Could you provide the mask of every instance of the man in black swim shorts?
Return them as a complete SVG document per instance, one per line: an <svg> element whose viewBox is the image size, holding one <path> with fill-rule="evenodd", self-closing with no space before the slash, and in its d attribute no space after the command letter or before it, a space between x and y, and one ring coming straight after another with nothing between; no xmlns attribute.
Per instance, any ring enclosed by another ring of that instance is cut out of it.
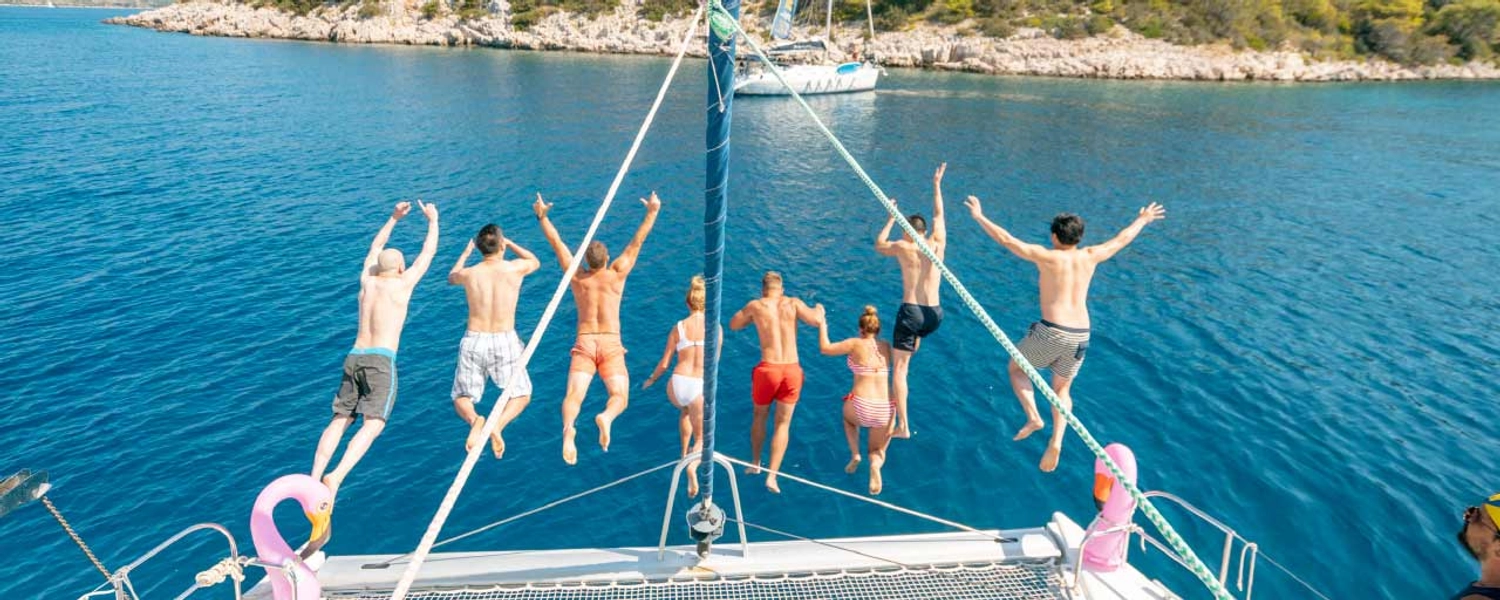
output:
<svg viewBox="0 0 1500 600"><path fill-rule="evenodd" d="M934 333L941 324L943 313L939 305L940 273L931 261L923 254L910 236L904 233L900 240L888 240L895 222L894 217L889 217L874 243L877 253L896 258L901 269L903 284L903 301L896 314L892 348L893 396L897 410L896 418L892 419L894 438L909 438L911 432L908 415L908 389L907 378L911 359L922 339ZM933 175L934 205L931 231L929 235L926 219L917 213L907 217L908 222L924 240L940 260L944 257L946 246L946 233L941 184L947 163L942 163Z"/></svg>

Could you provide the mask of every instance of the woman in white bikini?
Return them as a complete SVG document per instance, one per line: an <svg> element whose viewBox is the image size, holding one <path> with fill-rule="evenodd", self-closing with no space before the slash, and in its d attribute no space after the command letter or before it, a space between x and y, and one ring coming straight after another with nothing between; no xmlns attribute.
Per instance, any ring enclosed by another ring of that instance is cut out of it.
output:
<svg viewBox="0 0 1500 600"><path fill-rule="evenodd" d="M650 377L643 383L642 390L651 387L667 369L675 355L677 364L666 387L667 399L680 411L679 428L682 455L701 451L703 428L703 374L705 326L704 314L705 304L705 284L702 276L693 276L685 301L691 313L686 318L676 323L669 334L664 354ZM688 497L695 497L698 491L696 461L687 468L692 475L688 485Z"/></svg>
<svg viewBox="0 0 1500 600"><path fill-rule="evenodd" d="M850 394L846 396L843 409L844 427L852 458L846 467L846 473L855 473L862 460L858 446L860 427L869 428L868 445L870 481L869 490L870 495L879 495L882 489L881 469L885 461L885 454L891 432L893 407L889 394L889 382L891 347L886 341L879 340L880 322L875 306L866 306L859 320L859 336L830 344L825 311L821 304L814 307L819 323L819 350L825 355L847 355L847 364L853 375L853 385Z"/></svg>

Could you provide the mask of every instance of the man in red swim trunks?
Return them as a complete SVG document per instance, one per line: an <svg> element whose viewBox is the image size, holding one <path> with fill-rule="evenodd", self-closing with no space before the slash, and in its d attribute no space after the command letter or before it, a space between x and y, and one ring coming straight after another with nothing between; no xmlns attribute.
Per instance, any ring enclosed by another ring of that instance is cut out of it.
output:
<svg viewBox="0 0 1500 600"><path fill-rule="evenodd" d="M563 431L563 459L568 465L576 464L577 457L575 422L588 389L596 373L603 379L609 395L605 410L595 417L601 448L608 452L612 422L628 407L629 379L624 356L626 352L621 340L620 306L626 279L634 267L644 242L654 225L661 203L654 191L648 200L641 200L647 211L634 236L620 257L610 263L607 246L594 240L584 253L585 266L577 271L570 283L578 314L577 340L573 349L566 394L562 405ZM538 194L534 209L545 235L561 266L566 270L574 257L547 216L551 206Z"/></svg>
<svg viewBox="0 0 1500 600"><path fill-rule="evenodd" d="M817 327L816 313L800 299L784 295L782 276L771 270L762 279L762 297L749 302L733 316L730 322L730 330L740 330L751 324L756 325L763 360L752 371L752 395L754 411L751 433L751 452L755 466L747 469L746 474L759 474L766 422L772 402L776 402L775 431L772 438L767 489L778 494L777 475L789 441L790 424L803 382L803 372L799 364L796 340L797 321Z"/></svg>

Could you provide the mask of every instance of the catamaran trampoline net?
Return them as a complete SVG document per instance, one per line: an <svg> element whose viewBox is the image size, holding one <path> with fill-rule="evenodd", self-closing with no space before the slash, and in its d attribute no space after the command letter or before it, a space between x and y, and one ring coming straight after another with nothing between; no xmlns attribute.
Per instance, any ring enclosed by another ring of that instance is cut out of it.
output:
<svg viewBox="0 0 1500 600"><path fill-rule="evenodd" d="M786 599L891 600L1040 600L1067 599L1052 561L971 564L927 567L817 572L772 576L722 577L657 581L620 581L604 583L545 584L437 589L414 589L406 597L433 600L521 600L544 599L586 600L644 600L667 599L699 600ZM390 597L390 591L337 592L325 590L325 598L332 600L382 600Z"/></svg>

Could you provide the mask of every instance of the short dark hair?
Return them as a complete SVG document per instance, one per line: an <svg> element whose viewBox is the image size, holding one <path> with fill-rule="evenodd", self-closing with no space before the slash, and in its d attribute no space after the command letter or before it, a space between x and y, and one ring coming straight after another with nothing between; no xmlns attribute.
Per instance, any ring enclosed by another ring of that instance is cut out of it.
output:
<svg viewBox="0 0 1500 600"><path fill-rule="evenodd" d="M919 233L925 234L927 230L927 220L920 214L913 213L907 217L908 223Z"/></svg>
<svg viewBox="0 0 1500 600"><path fill-rule="evenodd" d="M1056 236L1058 243L1067 246L1077 245L1081 240L1085 230L1084 220L1078 215L1071 213L1059 213L1053 220L1051 226L1051 233Z"/></svg>
<svg viewBox="0 0 1500 600"><path fill-rule="evenodd" d="M585 253L585 258L590 270L595 271L603 268L608 264L609 254L607 247L601 241L595 240L590 243Z"/></svg>
<svg viewBox="0 0 1500 600"><path fill-rule="evenodd" d="M504 245L504 238L502 230L498 225L492 223L486 225L480 229L474 239L475 247L485 256L490 256L500 251Z"/></svg>

